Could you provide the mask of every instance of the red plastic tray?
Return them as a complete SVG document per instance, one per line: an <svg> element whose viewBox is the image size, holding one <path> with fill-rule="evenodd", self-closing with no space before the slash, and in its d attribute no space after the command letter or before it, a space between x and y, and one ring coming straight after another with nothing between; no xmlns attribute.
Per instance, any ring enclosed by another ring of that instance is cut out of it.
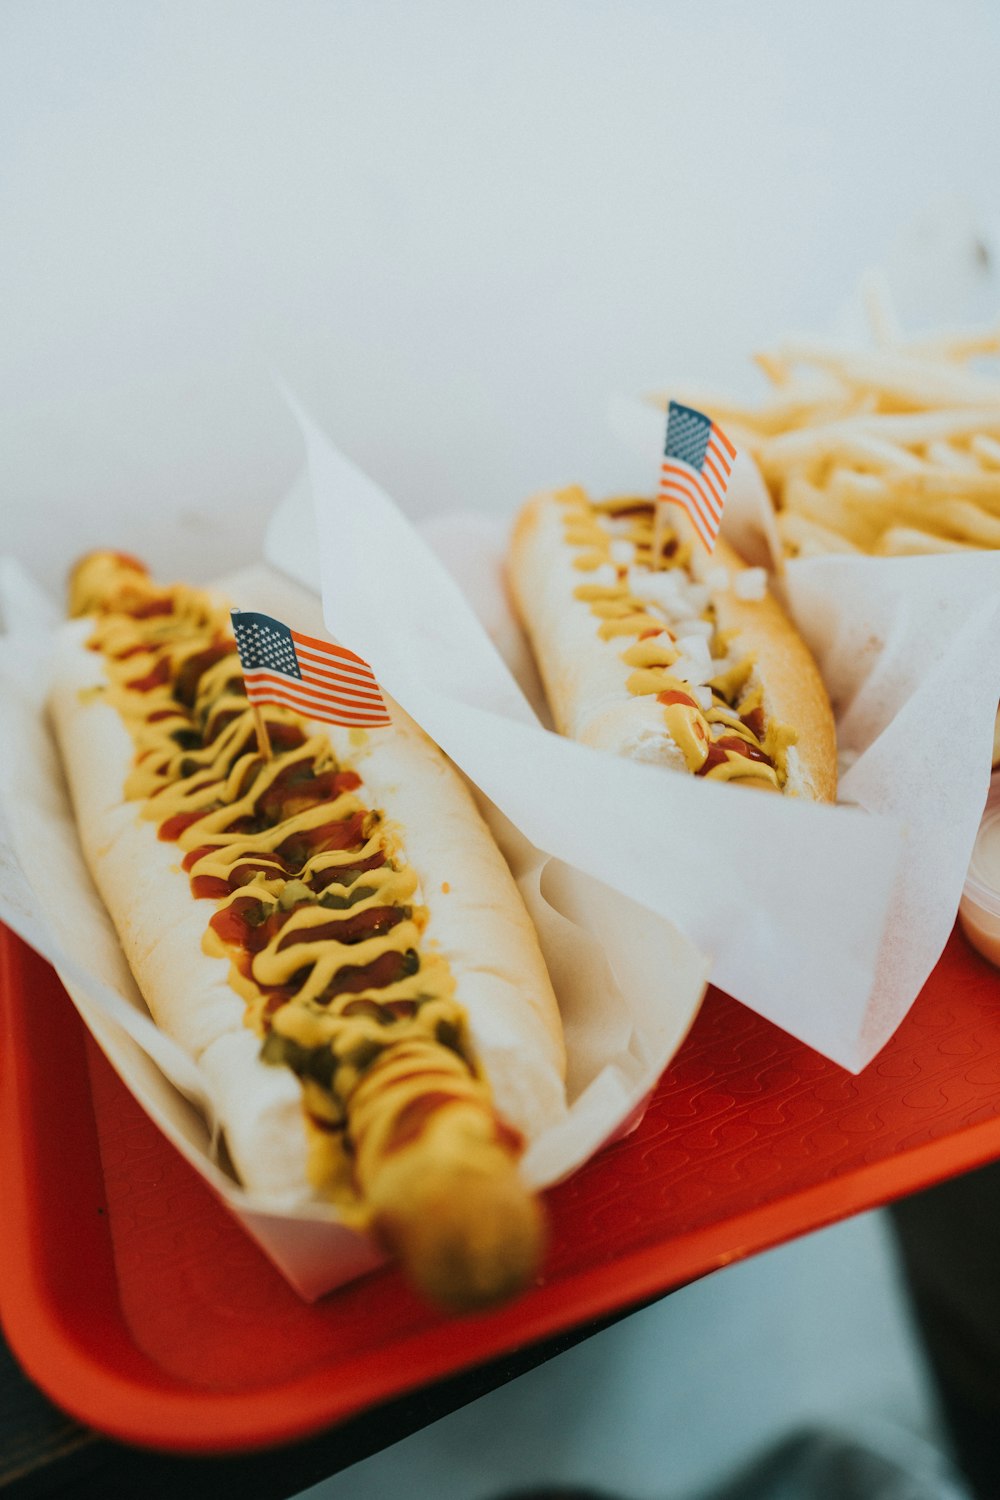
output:
<svg viewBox="0 0 1000 1500"><path fill-rule="evenodd" d="M852 1077L719 992L711 991L691 1035L665 1076L640 1127L548 1195L553 1237L542 1281L510 1308L474 1318L448 1319L420 1304L393 1270L381 1270L311 1306L302 1303L134 1103L85 1032L52 970L1 929L0 1175L4 1228L0 1243L0 1314L10 1343L29 1374L55 1401L87 1424L134 1443L188 1452L253 1448L312 1433L383 1400L664 1291L726 1263L1000 1156L1000 978L956 933L913 1010L879 1058L860 1077Z"/></svg>

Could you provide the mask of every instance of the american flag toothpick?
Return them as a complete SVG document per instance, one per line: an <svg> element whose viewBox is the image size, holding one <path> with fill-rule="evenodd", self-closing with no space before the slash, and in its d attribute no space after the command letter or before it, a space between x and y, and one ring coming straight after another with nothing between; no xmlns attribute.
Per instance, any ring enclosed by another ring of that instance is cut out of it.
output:
<svg viewBox="0 0 1000 1500"><path fill-rule="evenodd" d="M261 613L232 610L232 619L248 700L254 708L262 754L271 754L259 705L265 703L283 705L312 719L350 727L381 727L392 722L371 667L360 657L343 647L297 632L273 617Z"/></svg>
<svg viewBox="0 0 1000 1500"><path fill-rule="evenodd" d="M665 503L679 504L687 514L699 538L709 553L713 550L720 526L725 498L736 450L719 426L705 414L672 400L669 404L665 444L656 509L653 566L660 567Z"/></svg>

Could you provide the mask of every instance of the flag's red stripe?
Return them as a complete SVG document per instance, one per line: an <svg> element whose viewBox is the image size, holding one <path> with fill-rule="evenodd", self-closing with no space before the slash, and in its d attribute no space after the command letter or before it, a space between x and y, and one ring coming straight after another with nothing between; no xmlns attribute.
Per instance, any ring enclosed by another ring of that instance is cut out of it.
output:
<svg viewBox="0 0 1000 1500"><path fill-rule="evenodd" d="M717 492L721 504L728 488L728 476L719 473L710 457L706 453L704 474L706 478L711 480L713 489Z"/></svg>
<svg viewBox="0 0 1000 1500"><path fill-rule="evenodd" d="M674 471L686 475L693 476L695 472L693 468L682 461L674 458L670 455L665 455L661 467L661 472Z"/></svg>
<svg viewBox="0 0 1000 1500"><path fill-rule="evenodd" d="M381 694L376 683L373 687L367 683L363 688L351 680L334 677L313 677L312 673L305 673L298 679L277 669L271 670L265 667L250 669L257 676L267 675L277 680L299 683L303 685L309 683L319 692L337 690L360 697L380 699Z"/></svg>
<svg viewBox="0 0 1000 1500"><path fill-rule="evenodd" d="M360 701L379 703L383 697L377 685L363 687L349 680L333 678L319 678L308 672L303 674L301 681L321 693L339 691Z"/></svg>
<svg viewBox="0 0 1000 1500"><path fill-rule="evenodd" d="M262 686L247 682L247 696L251 703L271 703L289 707L305 716L351 727L374 727L391 723L387 709L378 714L371 710L339 708L324 702L316 703L303 700L286 689L270 685Z"/></svg>
<svg viewBox="0 0 1000 1500"><path fill-rule="evenodd" d="M661 499L666 503L678 504L690 518L698 536L708 551L712 550L710 538L705 533L702 525L696 516L692 514L686 499L667 493L661 493Z"/></svg>
<svg viewBox="0 0 1000 1500"><path fill-rule="evenodd" d="M262 671L255 671L244 675L245 682L248 686L262 684L267 689L281 687L297 695L305 702L327 702L365 710L369 708L384 708L384 701L380 693L376 698L364 697L350 693L342 696L327 689L317 691L303 682L298 682L282 676Z"/></svg>
<svg viewBox="0 0 1000 1500"><path fill-rule="evenodd" d="M370 669L359 671L332 663L315 664L313 659L299 653L299 667L303 677L311 677L318 681L329 681L355 685L360 687L378 690L378 684Z"/></svg>
<svg viewBox="0 0 1000 1500"><path fill-rule="evenodd" d="M391 720L387 714L377 716L373 714L352 714L344 710L335 710L326 708L304 707L291 701L287 701L279 695L269 695L262 698L254 698L252 702L284 707L310 720L318 720L347 727L363 728L384 726L390 724Z"/></svg>
<svg viewBox="0 0 1000 1500"><path fill-rule="evenodd" d="M374 675L370 666L360 658L347 653L343 656L321 653L303 648L296 648L296 655L300 662L307 662L329 670L354 673L370 677Z"/></svg>
<svg viewBox="0 0 1000 1500"><path fill-rule="evenodd" d="M731 471L732 464L721 447L711 440L707 446L706 451L706 457L710 457L723 472L728 477Z"/></svg>
<svg viewBox="0 0 1000 1500"><path fill-rule="evenodd" d="M725 487L723 486L721 495L709 473L702 472L701 481L712 500L714 513L721 517L724 504Z"/></svg>
<svg viewBox="0 0 1000 1500"><path fill-rule="evenodd" d="M372 674L362 678L343 671L324 671L300 661L300 670L303 679L313 681L319 684L329 684L340 685L363 692L379 692L378 685Z"/></svg>
<svg viewBox="0 0 1000 1500"><path fill-rule="evenodd" d="M279 672L270 671L265 668L257 668L243 675L257 679L287 684L296 690L317 697L336 697L338 690L349 701L363 696L366 701L372 698L370 694L358 695L349 685L345 687L338 684L323 684L319 686L309 683L307 678L298 679ZM378 694L375 699L380 699L382 695Z"/></svg>
<svg viewBox="0 0 1000 1500"><path fill-rule="evenodd" d="M326 708L334 712L339 712L363 715L379 714L387 712L384 703L376 705L360 704L352 701L329 697L314 697L302 694L285 686L279 687L273 684L249 684L248 691L259 695L282 695L297 706L311 711Z"/></svg>
<svg viewBox="0 0 1000 1500"><path fill-rule="evenodd" d="M318 719L347 726L363 727L384 724L390 722L387 710L378 713L373 710L354 710L326 704L304 704L292 696L287 696L278 690L269 689L265 692L251 695L250 701L256 704L270 704L282 706L308 719Z"/></svg>
<svg viewBox="0 0 1000 1500"><path fill-rule="evenodd" d="M717 493L714 485L705 474L701 473L697 478L696 485L699 493L716 526L721 518L725 499Z"/></svg>
<svg viewBox="0 0 1000 1500"><path fill-rule="evenodd" d="M718 520L705 504L703 496L698 487L689 481L686 485L672 479L665 482L667 493L673 492L684 505L693 520L699 523L703 534L714 539L718 531Z"/></svg>
<svg viewBox="0 0 1000 1500"><path fill-rule="evenodd" d="M712 435L718 438L728 453L731 459L735 461L736 453L736 449L721 429L714 422L711 427Z"/></svg>
<svg viewBox="0 0 1000 1500"><path fill-rule="evenodd" d="M336 657L344 661L370 669L365 661L355 653L344 647L291 630L291 635L294 642L302 647L315 652L322 658Z"/></svg>
<svg viewBox="0 0 1000 1500"><path fill-rule="evenodd" d="M718 528L717 522L710 514L706 514L697 492L673 479L664 481L660 494L666 499L672 499L683 506L704 536L714 538Z"/></svg>
<svg viewBox="0 0 1000 1500"><path fill-rule="evenodd" d="M672 478L679 484L687 484L698 496L710 513L713 520L722 513L722 502L715 494L710 485L706 485L704 476L685 468L663 464L663 474Z"/></svg>

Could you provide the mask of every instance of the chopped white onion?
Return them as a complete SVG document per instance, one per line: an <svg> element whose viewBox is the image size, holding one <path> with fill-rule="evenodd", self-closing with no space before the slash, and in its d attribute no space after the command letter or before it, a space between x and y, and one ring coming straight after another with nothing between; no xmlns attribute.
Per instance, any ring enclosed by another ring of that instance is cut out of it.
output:
<svg viewBox="0 0 1000 1500"><path fill-rule="evenodd" d="M675 623L675 633L679 636L699 636L707 640L714 634L714 628L712 622L700 619L686 619Z"/></svg>
<svg viewBox="0 0 1000 1500"><path fill-rule="evenodd" d="M767 590L767 578L766 571L759 567L754 567L745 570L737 574L733 586L733 591L738 598L745 601L759 601L765 598Z"/></svg>
<svg viewBox="0 0 1000 1500"><path fill-rule="evenodd" d="M682 654L692 657L707 668L711 665L711 656L707 642L704 637L695 635L680 635L677 641L678 648Z"/></svg>
<svg viewBox="0 0 1000 1500"><path fill-rule="evenodd" d="M688 683L697 686L705 683L716 673L706 641L701 636L687 636L678 640L677 644L680 654L670 669L672 673Z"/></svg>

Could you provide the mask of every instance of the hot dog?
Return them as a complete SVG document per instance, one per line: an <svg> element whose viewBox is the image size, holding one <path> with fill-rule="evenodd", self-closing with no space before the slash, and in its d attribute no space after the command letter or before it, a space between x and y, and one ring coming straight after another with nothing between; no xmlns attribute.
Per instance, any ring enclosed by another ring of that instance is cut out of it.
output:
<svg viewBox="0 0 1000 1500"><path fill-rule="evenodd" d="M460 779L434 745L396 708L391 728L368 731L313 724L281 706L263 709L274 755L266 760L258 748L225 603L185 586L158 587L134 558L103 552L84 559L71 578L71 622L60 644L51 705L85 854L153 1018L197 1059L212 1090L234 1165L244 1185L287 1207L332 1200L345 1222L375 1232L429 1297L454 1309L488 1304L513 1293L533 1277L544 1243L541 1211L517 1174L523 1143L563 1115L565 1059L558 1011L537 940L506 865Z"/></svg>
<svg viewBox="0 0 1000 1500"><path fill-rule="evenodd" d="M520 512L513 531L508 570L512 594L535 657L558 731L593 746L701 776L821 800L832 800L836 792L835 730L828 697L810 652L775 600L767 594L763 570L749 568L721 538L710 559L679 520L656 533L660 554L654 558L654 501L630 496L593 502L579 486L537 495Z"/></svg>

